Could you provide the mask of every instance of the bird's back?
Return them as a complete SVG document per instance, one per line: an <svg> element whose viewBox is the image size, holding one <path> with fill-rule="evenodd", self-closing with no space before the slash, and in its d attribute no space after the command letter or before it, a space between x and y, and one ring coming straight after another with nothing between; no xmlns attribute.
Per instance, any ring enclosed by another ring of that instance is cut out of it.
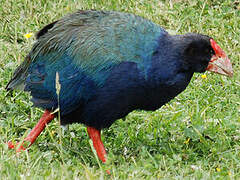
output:
<svg viewBox="0 0 240 180"><path fill-rule="evenodd" d="M138 72L131 72L131 76L138 76L145 77L151 64L151 59L152 55L158 46L158 38L167 34L161 27L141 17L130 14L117 12L95 11L78 11L48 25L38 32L37 37L37 41L23 63L17 69L7 87L9 89L13 89L22 84L25 91L30 91L33 98L32 100L35 105L43 108L54 109L58 107L58 98L56 92L56 73L59 72L59 83L61 84L60 97L61 114L68 114L88 102L89 99L93 100L100 88L104 90L105 83L114 70L118 73L123 72L131 71L131 69L127 69L116 71L119 65L126 63L135 64ZM127 80L128 73L124 73L120 75ZM129 68L126 64L123 68ZM108 91L112 89L105 89Z"/></svg>

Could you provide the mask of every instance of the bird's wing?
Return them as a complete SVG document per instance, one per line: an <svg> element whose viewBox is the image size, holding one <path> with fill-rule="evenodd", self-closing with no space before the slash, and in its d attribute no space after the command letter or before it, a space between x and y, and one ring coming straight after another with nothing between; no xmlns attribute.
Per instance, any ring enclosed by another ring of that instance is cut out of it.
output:
<svg viewBox="0 0 240 180"><path fill-rule="evenodd" d="M37 103L45 104L44 108L52 107L56 105L56 72L59 73L61 88L60 98L65 101L66 106L73 106L77 103L72 103L73 100L79 102L82 97L87 98L91 95L91 91L97 86L101 86L107 78L109 73L113 67L123 62L134 62L138 64L138 67L144 71L144 66L149 60L156 49L158 44L157 40L159 36L167 33L162 28L149 21L137 16L131 14L114 12L94 11L78 11L46 26L37 33L37 41L23 63L19 67L16 71L12 79L7 86L8 90L16 87L20 84L24 84L25 90L30 91L37 106L42 106Z"/></svg>

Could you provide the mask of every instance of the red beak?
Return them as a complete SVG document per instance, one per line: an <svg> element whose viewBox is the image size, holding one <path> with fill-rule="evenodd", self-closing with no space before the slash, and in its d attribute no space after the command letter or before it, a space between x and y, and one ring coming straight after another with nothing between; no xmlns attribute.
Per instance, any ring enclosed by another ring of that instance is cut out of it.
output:
<svg viewBox="0 0 240 180"><path fill-rule="evenodd" d="M224 75L232 77L233 76L233 72L232 65L229 59L225 53L216 42L212 39L210 39L210 42L212 47L215 52L215 56L214 54L211 59L207 68L207 70L213 72Z"/></svg>

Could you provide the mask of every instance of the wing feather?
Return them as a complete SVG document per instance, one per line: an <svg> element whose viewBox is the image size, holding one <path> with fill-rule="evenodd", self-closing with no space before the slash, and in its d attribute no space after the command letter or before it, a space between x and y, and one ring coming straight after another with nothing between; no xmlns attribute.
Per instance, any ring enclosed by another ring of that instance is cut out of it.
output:
<svg viewBox="0 0 240 180"><path fill-rule="evenodd" d="M152 55L158 45L157 39L162 35L167 34L167 32L159 26L143 18L131 14L115 12L95 11L78 11L48 25L43 28L37 35L37 40L28 56L16 71L12 79L7 86L8 89L12 89L23 83L26 91L30 91L35 105L45 108L56 108L58 103L55 86L55 76L58 71L60 78L61 89L60 98L60 105L64 108L66 113L75 108L81 101L89 98L94 95L94 90L103 85L113 67L123 62L135 62L142 71L146 70L145 63L150 61Z"/></svg>

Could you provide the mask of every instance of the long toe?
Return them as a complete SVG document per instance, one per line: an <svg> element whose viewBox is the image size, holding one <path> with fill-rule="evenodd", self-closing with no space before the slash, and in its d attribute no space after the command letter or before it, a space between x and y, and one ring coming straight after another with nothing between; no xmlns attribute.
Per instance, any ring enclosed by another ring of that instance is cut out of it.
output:
<svg viewBox="0 0 240 180"><path fill-rule="evenodd" d="M15 145L10 141L8 143L8 148L11 149L16 149L16 152L20 152L26 150L26 148L24 146L24 142L21 143L21 145L18 141Z"/></svg>

